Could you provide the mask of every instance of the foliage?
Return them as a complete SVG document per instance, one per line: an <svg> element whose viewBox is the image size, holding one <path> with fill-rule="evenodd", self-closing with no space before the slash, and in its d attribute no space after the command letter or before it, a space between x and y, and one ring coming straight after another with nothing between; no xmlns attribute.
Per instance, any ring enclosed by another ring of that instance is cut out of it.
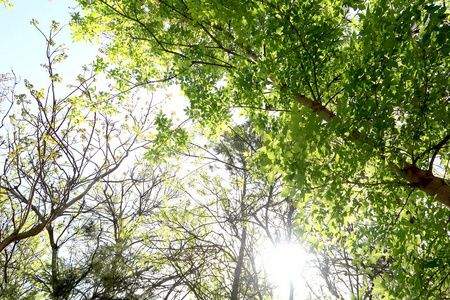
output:
<svg viewBox="0 0 450 300"><path fill-rule="evenodd" d="M266 175L270 183L275 181L275 174L281 173L284 183L292 188L285 193L296 201L299 212L297 216L300 233L318 251L339 240L355 259L366 265L375 265L378 258L395 259L390 266L393 275L377 279L372 293L384 299L435 299L448 294L449 256L445 250L449 244L448 210L450 206L448 126L450 119L449 77L448 73L450 58L448 11L445 5L432 1L299 1L207 1L203 0L125 1L80 1L85 15L75 14L73 26L76 38L95 38L103 35L112 40L105 50L108 56L97 62L99 68L118 80L118 86L124 89L153 82L164 83L173 78L190 100L189 116L196 119L212 135L220 134L237 108L249 118L257 131L263 134L264 142L252 164L255 174ZM350 226L357 227L357 232L345 230Z"/></svg>

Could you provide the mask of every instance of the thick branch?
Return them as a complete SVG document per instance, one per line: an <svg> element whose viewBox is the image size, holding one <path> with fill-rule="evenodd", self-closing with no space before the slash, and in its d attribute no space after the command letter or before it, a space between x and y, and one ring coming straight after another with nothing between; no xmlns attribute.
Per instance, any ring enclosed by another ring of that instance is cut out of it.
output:
<svg viewBox="0 0 450 300"><path fill-rule="evenodd" d="M404 161L402 163L405 167L401 168L393 164L391 164L392 169L401 177L406 180L413 187L415 187L427 193L428 195L435 196L437 200L449 208L450 208L450 184L444 179L437 177L426 171L420 169ZM337 117L334 113L321 104L320 102L312 100L303 95L296 93L294 97L297 102L315 111L317 115L321 115L328 124L332 118ZM351 133L350 139L359 139L359 134Z"/></svg>
<svg viewBox="0 0 450 300"><path fill-rule="evenodd" d="M2 252L7 246L16 241L28 238L36 235L43 231L48 223L49 222L42 222L37 225L31 229L21 233L15 232L11 234L10 235L0 242L0 252Z"/></svg>
<svg viewBox="0 0 450 300"><path fill-rule="evenodd" d="M410 185L419 189L423 191L432 196L436 195L436 200L437 200L445 205L450 208L450 184L445 180L441 178L435 176L429 172L422 170L415 166L407 163L405 163L405 167L402 169L398 169L396 170L399 175L410 183Z"/></svg>
<svg viewBox="0 0 450 300"><path fill-rule="evenodd" d="M328 109L318 101L314 101L308 98L304 95L298 94L300 93L296 93L295 96L295 100L301 104L315 111L317 115L322 115L323 119L328 123L330 122L332 118L336 116L333 112Z"/></svg>

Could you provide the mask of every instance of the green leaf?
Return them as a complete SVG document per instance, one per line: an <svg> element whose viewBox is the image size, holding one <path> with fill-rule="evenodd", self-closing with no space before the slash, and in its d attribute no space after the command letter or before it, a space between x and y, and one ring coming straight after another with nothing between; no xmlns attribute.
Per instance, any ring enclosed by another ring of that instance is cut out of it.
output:
<svg viewBox="0 0 450 300"><path fill-rule="evenodd" d="M291 191L291 189L287 187L284 187L282 190L281 197L285 197L289 196L289 195Z"/></svg>
<svg viewBox="0 0 450 300"><path fill-rule="evenodd" d="M377 277L373 282L374 286L372 290L372 295L376 295L375 296L379 295L384 294L385 290L385 285L383 279L379 277Z"/></svg>

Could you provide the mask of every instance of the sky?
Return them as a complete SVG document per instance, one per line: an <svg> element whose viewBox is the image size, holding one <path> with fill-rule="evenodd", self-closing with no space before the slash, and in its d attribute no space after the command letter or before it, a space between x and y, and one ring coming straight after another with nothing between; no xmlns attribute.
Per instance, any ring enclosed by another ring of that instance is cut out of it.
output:
<svg viewBox="0 0 450 300"><path fill-rule="evenodd" d="M20 81L18 88L19 93L26 93L24 85L24 78L31 82L35 89L48 88L49 82L46 71L40 64L46 63L46 46L45 39L39 31L29 22L33 19L38 20L40 29L48 36L52 19L65 26L55 39L56 44L66 44L68 58L63 62L55 66L55 70L63 79L63 83L58 89L62 96L67 94L66 84L76 84L76 76L82 73L82 66L91 64L99 53L99 45L82 41L73 42L69 25L70 19L70 11L77 10L78 2L71 0L12 0L14 7L6 10L0 5L0 55L0 74L11 73L12 70ZM186 99L180 96L181 92L178 86L173 86L166 90L154 93L156 101L167 99L167 94L172 94L171 100L164 106L164 112L169 115L173 110L179 118L180 122L186 118L183 111L187 105ZM145 93L142 97L149 97ZM105 85L102 89L107 89Z"/></svg>
<svg viewBox="0 0 450 300"><path fill-rule="evenodd" d="M69 49L66 53L70 56L63 64L55 66L57 71L66 82L73 82L77 75L81 73L83 64L90 64L98 53L98 45L83 42L71 43L72 41L68 24L70 20L70 11L78 5L75 1L67 0L13 0L14 7L7 10L0 6L0 74L10 73L12 69L18 77L20 76L21 82L20 86L23 86L23 80L28 79L35 87L44 88L48 87L48 80L46 80L46 70L39 65L46 62L46 44L43 36L30 22L33 18L39 21L41 30L48 35L52 20L59 22L63 25L67 25L58 35L55 39L56 44L60 44L64 43Z"/></svg>

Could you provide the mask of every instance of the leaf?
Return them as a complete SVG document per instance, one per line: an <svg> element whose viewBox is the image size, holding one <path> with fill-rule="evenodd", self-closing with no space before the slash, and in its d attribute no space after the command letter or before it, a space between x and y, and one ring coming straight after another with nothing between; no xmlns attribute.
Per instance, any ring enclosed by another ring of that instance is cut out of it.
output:
<svg viewBox="0 0 450 300"><path fill-rule="evenodd" d="M291 191L291 189L287 187L284 187L282 190L281 197L285 197L289 196L289 195Z"/></svg>
<svg viewBox="0 0 450 300"><path fill-rule="evenodd" d="M358 295L358 299L363 299L363 297L368 287L369 286L364 286L360 288L359 291Z"/></svg>
<svg viewBox="0 0 450 300"><path fill-rule="evenodd" d="M379 277L376 277L373 282L374 286L372 290L372 295L376 295L375 296L383 294L385 291L385 285L383 279Z"/></svg>

